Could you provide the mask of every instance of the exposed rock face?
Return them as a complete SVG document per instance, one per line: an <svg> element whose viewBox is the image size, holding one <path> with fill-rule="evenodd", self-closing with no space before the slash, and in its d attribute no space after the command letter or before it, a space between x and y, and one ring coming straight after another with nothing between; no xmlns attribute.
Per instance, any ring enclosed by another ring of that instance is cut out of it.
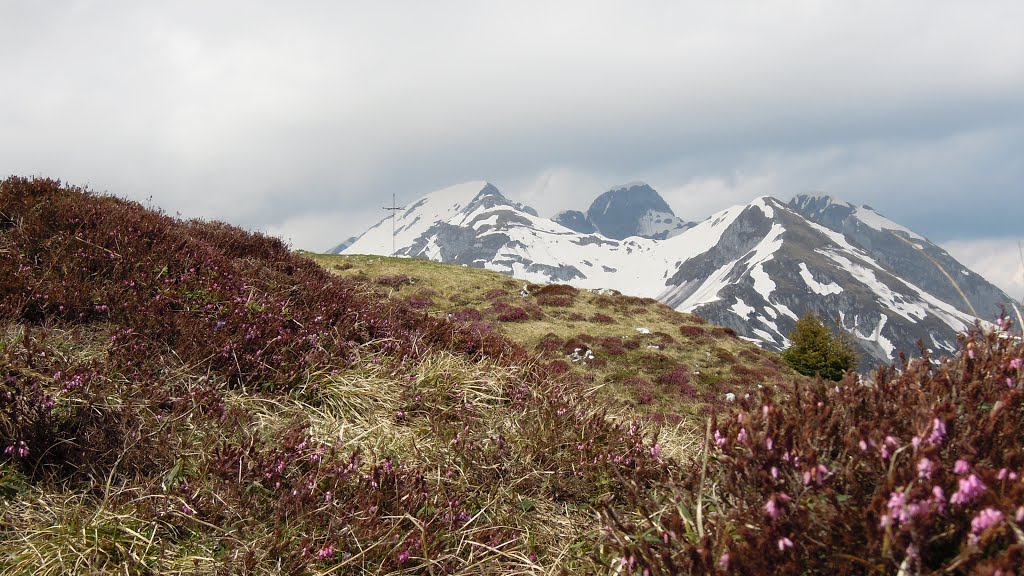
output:
<svg viewBox="0 0 1024 576"><path fill-rule="evenodd" d="M557 214L551 219L555 222L573 231L587 234L597 232L597 230L584 213L576 210L567 210Z"/></svg>
<svg viewBox="0 0 1024 576"><path fill-rule="evenodd" d="M859 207L834 199L826 195L798 195L789 202L789 207L812 221L842 234L853 244L863 249L891 270L897 270L902 278L920 287L926 287L931 294L965 312L984 318L991 318L999 313L1000 305L1008 304L1007 295L980 276L958 262L944 250L921 236L889 220L867 205Z"/></svg>
<svg viewBox="0 0 1024 576"><path fill-rule="evenodd" d="M696 313L715 323L733 328L738 335L770 349L782 350L797 319L808 311L818 314L830 325L850 332L860 356L862 369L895 359L899 353L918 354L918 340L937 354L954 350L956 335L980 318L993 319L996 305L1010 302L1010 298L922 237L890 221L868 207L857 207L822 196L798 196L787 204L766 196L722 211L666 239L648 239L631 233L619 239L604 233L637 232L635 215L668 208L654 191L642 184L608 191L593 204L586 217L580 212L561 214L557 222L538 217L533 210L504 198L493 185L476 181L426 195L395 218L396 254L492 269L534 282L565 282L584 288L612 288L631 295L656 297L675 309ZM391 221L384 219L347 248L346 253L391 254ZM581 232L588 223L595 225L602 233ZM940 268L956 278L962 295Z"/></svg>
<svg viewBox="0 0 1024 576"><path fill-rule="evenodd" d="M738 334L771 349L780 350L790 345L787 338L798 318L809 311L821 316L828 325L851 333L863 369L894 359L898 353L916 354L918 339L937 354L954 351L957 333L972 325L974 318L894 273L881 259L849 241L845 236L807 219L774 198L762 198L738 211L711 249L679 263L660 299L677 309L694 312L716 323L733 328Z"/></svg>
<svg viewBox="0 0 1024 576"><path fill-rule="evenodd" d="M571 230L582 233L598 233L609 238L621 240L634 236L651 239L665 239L679 234L695 224L678 218L660 195L648 185L643 183L630 183L607 191L596 198L585 214L576 210L570 210L559 213L552 220Z"/></svg>

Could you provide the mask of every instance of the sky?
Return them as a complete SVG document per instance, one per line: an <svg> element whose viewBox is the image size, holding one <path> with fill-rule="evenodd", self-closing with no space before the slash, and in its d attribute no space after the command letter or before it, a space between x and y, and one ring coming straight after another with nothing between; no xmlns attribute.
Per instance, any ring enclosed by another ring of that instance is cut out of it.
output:
<svg viewBox="0 0 1024 576"><path fill-rule="evenodd" d="M394 194L399 204L413 202L427 192L467 180L489 180L511 199L531 205L544 215L571 208L584 210L599 193L626 181L643 180L658 190L679 216L693 221L764 194L786 199L811 190L870 207L934 241L1018 299L1024 298L1024 266L1018 244L1024 240L1024 13L1024 1L915 0L587 1L176 1L0 1L0 175L45 176L154 205L181 217L217 219L283 237L296 248L323 251L377 222Z"/></svg>

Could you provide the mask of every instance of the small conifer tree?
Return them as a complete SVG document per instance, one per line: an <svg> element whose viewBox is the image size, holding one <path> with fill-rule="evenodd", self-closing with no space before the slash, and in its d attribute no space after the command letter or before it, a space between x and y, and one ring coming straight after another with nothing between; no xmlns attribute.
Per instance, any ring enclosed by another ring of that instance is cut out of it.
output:
<svg viewBox="0 0 1024 576"><path fill-rule="evenodd" d="M792 345L783 352L783 359L796 371L809 376L819 375L823 378L835 381L841 380L845 371L852 370L857 364L856 354L848 337L844 334L834 335L816 314L808 313L798 320L789 337Z"/></svg>

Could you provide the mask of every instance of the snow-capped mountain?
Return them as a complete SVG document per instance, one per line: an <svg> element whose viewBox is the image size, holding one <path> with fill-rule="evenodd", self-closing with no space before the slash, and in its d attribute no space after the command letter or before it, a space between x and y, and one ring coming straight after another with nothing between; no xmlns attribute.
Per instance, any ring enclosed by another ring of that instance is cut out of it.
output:
<svg viewBox="0 0 1024 576"><path fill-rule="evenodd" d="M1000 304L1008 304L1007 295L976 273L963 266L945 251L925 238L886 218L869 206L857 206L822 195L803 194L793 197L788 206L811 221L842 234L856 245L864 249L889 270L898 270L901 277L921 286L927 286L930 293L962 311L986 318L992 317Z"/></svg>
<svg viewBox="0 0 1024 576"><path fill-rule="evenodd" d="M852 334L864 368L894 359L901 352L916 355L918 339L937 354L953 350L957 334L974 323L976 315L989 320L1009 298L933 244L866 207L857 207L822 196L799 195L788 204L767 196L722 211L665 239L647 239L634 234L619 239L567 227L564 214L558 221L541 218L532 209L506 199L491 183L471 182L431 193L394 216L396 254L497 270L533 282L563 282L586 288L612 288L627 294L657 298L676 309L697 314L767 348L779 350L789 345L787 337L799 316L811 311ZM344 253L391 254L392 222L387 217L358 238ZM592 205L583 221L604 232L610 226L594 212L625 213L621 192L635 189L646 196L643 186L615 189L602 195L608 203ZM953 274L961 285L956 289L950 281Z"/></svg>
<svg viewBox="0 0 1024 576"><path fill-rule="evenodd" d="M645 263L656 247L655 241L640 238L613 240L597 234L581 234L540 216L532 209L508 200L492 185L486 182L472 182L443 189L429 194L395 216L395 255L428 259L491 269L536 282L567 282L588 287L598 287L643 284L649 272ZM392 224L390 218L385 218L358 238L345 252L351 254L392 254ZM658 290L647 290L652 296Z"/></svg>
<svg viewBox="0 0 1024 576"><path fill-rule="evenodd" d="M666 239L677 235L695 224L677 217L669 206L657 192L647 184L640 182L632 182L609 190L596 198L585 214L575 210L564 211L556 215L552 220L577 232L586 233L596 232L609 238L621 240L633 236L637 236L652 239Z"/></svg>

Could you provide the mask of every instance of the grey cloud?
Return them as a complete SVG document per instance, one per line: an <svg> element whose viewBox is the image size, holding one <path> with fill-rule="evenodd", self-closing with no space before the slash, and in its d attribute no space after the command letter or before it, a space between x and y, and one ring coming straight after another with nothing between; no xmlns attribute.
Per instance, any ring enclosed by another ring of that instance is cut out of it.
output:
<svg viewBox="0 0 1024 576"><path fill-rule="evenodd" d="M632 2L626 3L331 2L81 3L6 3L0 6L0 67L6 82L0 97L0 173L45 174L155 203L183 215L217 218L291 237L302 248L322 249L372 224L380 207L395 192L402 201L459 181L483 178L544 212L585 205L606 187L636 178L650 181L686 218L696 218L759 194L788 195L820 188L853 202L866 203L936 240L1016 233L1024 171L1018 158L1024 139L1024 44L1017 28L1024 15L1020 2L891 2L767 3Z"/></svg>

